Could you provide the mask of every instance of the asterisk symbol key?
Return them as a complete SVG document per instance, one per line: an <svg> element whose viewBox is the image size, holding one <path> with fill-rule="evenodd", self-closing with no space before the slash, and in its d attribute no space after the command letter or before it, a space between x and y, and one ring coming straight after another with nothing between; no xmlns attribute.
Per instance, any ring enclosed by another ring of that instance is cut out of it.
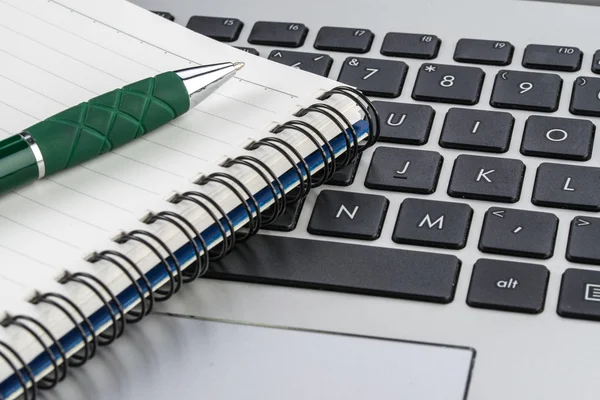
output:
<svg viewBox="0 0 600 400"><path fill-rule="evenodd" d="M429 72L434 72L436 71L436 67L432 65L427 65L425 68L426 71Z"/></svg>

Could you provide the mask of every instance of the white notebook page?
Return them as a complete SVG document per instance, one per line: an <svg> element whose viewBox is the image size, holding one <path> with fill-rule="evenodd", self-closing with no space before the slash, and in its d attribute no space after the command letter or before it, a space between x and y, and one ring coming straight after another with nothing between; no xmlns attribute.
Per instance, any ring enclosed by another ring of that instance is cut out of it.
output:
<svg viewBox="0 0 600 400"><path fill-rule="evenodd" d="M274 63L213 41L125 2L100 2L65 0L58 2L43 0L0 0L0 139L10 136L64 109L131 82L169 70L221 61L245 61L246 67L212 97L169 125L100 157L0 197L0 256L3 266L0 276L0 310L33 312L31 304L16 300L35 290L61 289L48 278L92 249L99 249L118 230L134 226L142 204L162 203L166 193L178 186L185 186L197 172L210 172L215 162L225 155L235 155L242 143L275 121L284 122L289 119L289 111L300 105L308 105L318 89L324 90L337 86L336 82ZM100 3L103 12L96 14Z"/></svg>

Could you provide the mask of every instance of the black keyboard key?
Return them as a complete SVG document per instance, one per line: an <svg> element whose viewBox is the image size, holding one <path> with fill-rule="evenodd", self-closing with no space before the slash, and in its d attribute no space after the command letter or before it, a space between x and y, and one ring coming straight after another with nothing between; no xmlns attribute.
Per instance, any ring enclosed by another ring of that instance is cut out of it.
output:
<svg viewBox="0 0 600 400"><path fill-rule="evenodd" d="M187 28L213 39L224 42L232 42L237 40L244 24L239 19L233 18L226 18L202 16L192 16L187 24Z"/></svg>
<svg viewBox="0 0 600 400"><path fill-rule="evenodd" d="M541 116L530 116L527 120L525 126L523 140L521 146L521 153L526 155L565 159L582 161L590 159L594 140L595 130L595 126L591 121L585 120L547 117Z"/></svg>
<svg viewBox="0 0 600 400"><path fill-rule="evenodd" d="M586 77L578 77L573 85L573 91L569 110L573 114L578 115L591 116L600 117L600 78Z"/></svg>
<svg viewBox="0 0 600 400"><path fill-rule="evenodd" d="M460 39L457 44L454 54L454 60L458 62L491 65L508 65L511 63L514 50L514 46L510 42L501 41L472 39Z"/></svg>
<svg viewBox="0 0 600 400"><path fill-rule="evenodd" d="M600 265L600 235L600 218L593 218L585 216L577 216L571 222L567 248L566 254L566 258L570 261L583 263Z"/></svg>
<svg viewBox="0 0 600 400"><path fill-rule="evenodd" d="M258 51L254 48L246 47L235 47L238 49L251 54L258 56L260 55Z"/></svg>
<svg viewBox="0 0 600 400"><path fill-rule="evenodd" d="M308 232L313 234L340 237L370 240L378 239L386 214L389 202L385 197L376 195L347 192L328 190L322 190L316 200L315 206L308 225Z"/></svg>
<svg viewBox="0 0 600 400"><path fill-rule="evenodd" d="M558 304L557 312L561 317L600 321L600 272L597 271L569 268L563 273Z"/></svg>
<svg viewBox="0 0 600 400"><path fill-rule="evenodd" d="M445 118L439 143L441 147L500 153L508 151L514 124L514 118L510 113L458 108L451 108L447 113Z"/></svg>
<svg viewBox="0 0 600 400"><path fill-rule="evenodd" d="M175 17L171 14L169 12L159 11L151 11L154 13L162 17L171 21L174 21L175 19Z"/></svg>
<svg viewBox="0 0 600 400"><path fill-rule="evenodd" d="M368 188L412 193L429 194L433 193L436 189L439 175L443 161L442 157L438 152L386 147L380 146L374 151L364 184Z"/></svg>
<svg viewBox="0 0 600 400"><path fill-rule="evenodd" d="M591 69L593 73L600 74L600 50L597 50L594 54L592 62Z"/></svg>
<svg viewBox="0 0 600 400"><path fill-rule="evenodd" d="M536 176L532 198L532 203L539 206L562 208L577 210L592 211L600 211L600 168L557 164L549 163L542 163L538 168Z"/></svg>
<svg viewBox="0 0 600 400"><path fill-rule="evenodd" d="M348 57L344 62L337 81L356 87L366 95L371 96L390 97L388 98L398 97L401 93L408 69L407 63L398 61L364 58Z"/></svg>
<svg viewBox="0 0 600 400"><path fill-rule="evenodd" d="M319 50L338 51L353 53L365 53L369 51L371 47L374 38L374 34L369 29L362 29L342 27L333 27L327 26L320 29L315 40L314 47Z"/></svg>
<svg viewBox="0 0 600 400"><path fill-rule="evenodd" d="M562 87L562 80L559 75L553 74L502 70L496 75L490 103L493 107L502 108L527 110L545 112L557 111Z"/></svg>
<svg viewBox="0 0 600 400"><path fill-rule="evenodd" d="M521 210L492 207L485 214L479 245L480 250L487 253L510 255L544 259L550 258L553 254L558 224L558 219L554 214Z"/></svg>
<svg viewBox="0 0 600 400"><path fill-rule="evenodd" d="M424 144L428 141L435 114L434 109L428 105L423 105L381 101L374 101L373 104L380 117L381 123L379 141L386 142L420 145Z"/></svg>
<svg viewBox="0 0 600 400"><path fill-rule="evenodd" d="M576 71L580 69L583 54L580 49L573 47L543 45L531 44L526 47L522 61L522 65L527 68L531 68L547 70L564 71Z"/></svg>
<svg viewBox="0 0 600 400"><path fill-rule="evenodd" d="M330 179L326 183L330 185L343 186L347 186L351 185L354 181L360 160L360 154L357 158L348 165L336 171Z"/></svg>
<svg viewBox="0 0 600 400"><path fill-rule="evenodd" d="M333 60L330 56L322 54L300 52L279 50L273 50L267 59L274 61L296 68L323 76L327 77L332 66Z"/></svg>
<svg viewBox="0 0 600 400"><path fill-rule="evenodd" d="M474 67L466 67L437 64L423 64L418 72L417 79L413 90L412 97L416 100L472 105L478 103L485 74L480 68Z"/></svg>
<svg viewBox="0 0 600 400"><path fill-rule="evenodd" d="M453 249L460 249L465 247L467 241L473 210L465 204L408 198L403 201L398 214L392 238L395 243L419 245Z"/></svg>
<svg viewBox="0 0 600 400"><path fill-rule="evenodd" d="M287 232L291 231L295 229L305 200L300 200L293 203L287 203L286 208L282 214L278 217L272 223L267 225L263 225L262 229L266 230L283 231ZM272 212L272 208L271 210L268 212Z"/></svg>
<svg viewBox="0 0 600 400"><path fill-rule="evenodd" d="M417 300L439 303L449 303L453 301L461 265L461 261L455 256L328 241L323 241L272 236L255 235L246 242L237 244L233 252L217 262L211 263L211 267L205 276L211 278L323 290Z"/></svg>
<svg viewBox="0 0 600 400"><path fill-rule="evenodd" d="M536 264L523 263L486 259L479 259L474 265L467 298L467 304L472 307L525 313L536 314L543 311L546 297L549 272L545 266Z"/></svg>
<svg viewBox="0 0 600 400"><path fill-rule="evenodd" d="M254 24L247 41L252 44L277 46L286 47L298 47L302 46L308 33L308 29L304 24L292 22L279 22L259 21Z"/></svg>
<svg viewBox="0 0 600 400"><path fill-rule="evenodd" d="M448 194L453 197L513 203L519 201L525 170L525 166L521 160L495 157L487 157L468 155L459 155L455 160L448 190Z"/></svg>
<svg viewBox="0 0 600 400"><path fill-rule="evenodd" d="M389 32L384 38L380 52L384 55L402 57L422 59L431 59L436 58L442 41L437 36L433 35Z"/></svg>

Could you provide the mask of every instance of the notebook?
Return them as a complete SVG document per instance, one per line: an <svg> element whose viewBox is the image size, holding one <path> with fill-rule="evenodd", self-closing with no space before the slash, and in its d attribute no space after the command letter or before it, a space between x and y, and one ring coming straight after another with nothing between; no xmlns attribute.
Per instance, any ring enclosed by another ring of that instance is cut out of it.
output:
<svg viewBox="0 0 600 400"><path fill-rule="evenodd" d="M202 276L212 261L222 257L284 210L287 205L304 197L312 187L320 185L377 139L378 117L370 102L359 92L337 82L260 58L207 38L124 1L36 0L0 0L0 138L8 137L60 111L131 82L171 70L215 62L242 61L247 65L206 101L164 127L93 160L0 196L0 390L3 399L33 398L36 390L51 388L115 340L132 324L143 321L157 303L170 299Z"/></svg>

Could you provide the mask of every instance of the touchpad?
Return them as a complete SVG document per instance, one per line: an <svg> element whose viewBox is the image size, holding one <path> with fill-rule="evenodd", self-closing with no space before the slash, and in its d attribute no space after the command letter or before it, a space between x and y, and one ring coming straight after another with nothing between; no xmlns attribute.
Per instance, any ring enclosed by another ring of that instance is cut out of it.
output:
<svg viewBox="0 0 600 400"><path fill-rule="evenodd" d="M53 399L144 399L148 400L181 399L209 399L213 400L250 399L272 400L327 399L362 400L366 399L389 400L465 400L475 355L473 349L326 333L312 332L163 316L152 316L137 331L105 349L109 356L93 360L84 368L89 381L78 383L68 379L54 393Z"/></svg>

